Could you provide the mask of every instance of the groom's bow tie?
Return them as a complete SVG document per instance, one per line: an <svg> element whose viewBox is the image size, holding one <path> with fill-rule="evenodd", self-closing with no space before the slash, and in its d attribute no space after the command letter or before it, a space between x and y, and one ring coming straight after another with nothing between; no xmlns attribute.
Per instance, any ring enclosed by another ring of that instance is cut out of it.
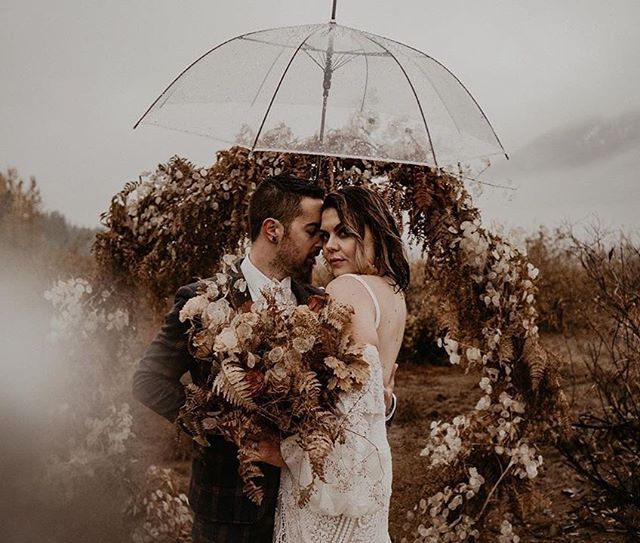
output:
<svg viewBox="0 0 640 543"><path fill-rule="evenodd" d="M248 256L243 259L240 268L247 282L251 298L255 301L261 298L261 293L266 289L274 289L278 298L288 302L290 301L295 303L296 299L291 290L292 280L290 276L280 280L268 277L257 268L253 264Z"/></svg>
<svg viewBox="0 0 640 543"><path fill-rule="evenodd" d="M280 288L284 290L291 289L291 277L289 276L290 277L286 277L280 281L276 280L278 279L272 278L271 280L275 287Z"/></svg>
<svg viewBox="0 0 640 543"><path fill-rule="evenodd" d="M289 276L279 281L276 279L271 278L272 285L275 289L276 293L276 297L286 302L291 302L296 303L296 299L292 292L291 285L291 277Z"/></svg>

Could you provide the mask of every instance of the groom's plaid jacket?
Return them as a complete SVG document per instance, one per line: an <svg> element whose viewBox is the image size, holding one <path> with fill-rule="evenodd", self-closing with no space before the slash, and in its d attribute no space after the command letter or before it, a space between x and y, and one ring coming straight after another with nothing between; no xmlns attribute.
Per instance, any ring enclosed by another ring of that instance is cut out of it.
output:
<svg viewBox="0 0 640 543"><path fill-rule="evenodd" d="M228 523L251 524L265 517L274 515L279 484L279 469L263 463L264 480L265 495L261 506L257 506L242 494L243 483L238 474L237 448L220 437L210 439L211 446L200 450L193 461L189 497L190 505L197 516L213 521ZM188 371L194 383L202 386L206 385L207 373L199 362L189 354L187 332L190 326L188 322L180 322L179 314L188 299L196 295L197 282L178 288L173 308L166 316L161 330L146 350L138 364L133 380L133 394L141 402L169 420L173 422L185 400L184 386L179 379ZM322 292L311 286L293 280L290 286L299 304L306 303L309 297ZM248 287L242 292L232 287L231 302L237 309L250 299ZM242 276L239 270L229 277L231 286Z"/></svg>

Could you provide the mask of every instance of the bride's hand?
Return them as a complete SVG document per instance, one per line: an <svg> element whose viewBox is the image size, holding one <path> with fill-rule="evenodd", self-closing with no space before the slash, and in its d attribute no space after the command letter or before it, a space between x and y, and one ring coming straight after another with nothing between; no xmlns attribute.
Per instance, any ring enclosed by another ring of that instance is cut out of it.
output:
<svg viewBox="0 0 640 543"><path fill-rule="evenodd" d="M384 395L385 409L387 413L392 406L393 400L393 393L395 385L395 374L398 367L397 362L394 366L388 381L385 385L384 390Z"/></svg>

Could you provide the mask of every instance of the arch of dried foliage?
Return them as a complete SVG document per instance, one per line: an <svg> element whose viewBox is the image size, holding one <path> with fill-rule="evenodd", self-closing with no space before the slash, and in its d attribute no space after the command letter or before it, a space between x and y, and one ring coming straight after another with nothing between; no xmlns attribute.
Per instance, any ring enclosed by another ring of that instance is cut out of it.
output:
<svg viewBox="0 0 640 543"><path fill-rule="evenodd" d="M425 280L437 283L439 296L435 335L442 338L451 360L479 371L485 396L483 403L451 424L431 429L431 452L441 459L434 462L428 485L407 529L409 539L429 541L463 541L475 534L474 530L496 522L492 513L507 504L513 513L522 515L536 469L533 444L562 428L564 403L553 362L540 345L535 324L535 270L515 247L481 227L479 214L461 180L425 167L326 157L321 163L320 178L328 190L347 184L368 184L382 191L396 214L406 213L410 238L422 245L427 264ZM235 147L218 153L216 163L204 169L176 156L136 182L129 183L113 199L102 220L106 230L98 235L94 247L101 281L117 286L120 293L135 290L158 310L164 309L175 288L197 276L208 276L218 268L222 254L236 250L244 238L248 198L258 182L267 175L285 172L314 179L318 165L314 156L257 152L251 156L244 148ZM481 476L469 476L472 466ZM386 178L384 183L371 182Z"/></svg>

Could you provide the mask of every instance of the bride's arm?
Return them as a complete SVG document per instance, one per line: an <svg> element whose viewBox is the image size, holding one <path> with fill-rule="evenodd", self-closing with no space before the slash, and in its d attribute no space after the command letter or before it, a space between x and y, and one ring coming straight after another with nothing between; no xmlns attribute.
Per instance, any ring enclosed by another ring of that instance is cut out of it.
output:
<svg viewBox="0 0 640 543"><path fill-rule="evenodd" d="M296 487L301 490L314 481L308 505L309 510L321 515L359 517L376 513L384 508L388 491L386 487L390 478L391 463L386 436L382 385L380 372L376 372L379 382L369 381L360 392L341 393L340 409L344 414L344 442L336 442L325 463L323 479L313 479L311 464L308 452L301 447L296 436L283 439L280 449L283 459ZM368 347L364 355L371 365L380 364L375 347Z"/></svg>
<svg viewBox="0 0 640 543"><path fill-rule="evenodd" d="M383 507L385 470L390 469L390 460L385 457L389 449L378 445L386 444L385 413L381 367L377 348L367 348L364 356L372 366L371 371L373 377L359 392L341 393L339 406L345 417L345 441L335 445L325 465L324 481L316 480L308 508L317 513L331 516L342 515L357 517L373 513ZM327 292L340 302L350 304L355 310L352 332L356 343L377 346L377 333L375 327L375 308L368 294L361 285L351 278L338 278L327 286ZM283 440L281 447L282 456L293 478L301 488L312 481L311 468L308 453L301 448L295 436Z"/></svg>
<svg viewBox="0 0 640 543"><path fill-rule="evenodd" d="M328 284L326 292L339 302L351 305L354 309L354 315L352 323L352 332L355 342L361 344L370 344L378 346L378 337L375 322L375 307L369 295L361 284L351 277L338 277ZM397 403L397 399L393 393L395 382L395 375L398 365L394 364L393 370L384 384L385 413L386 421L390 423L394 416Z"/></svg>
<svg viewBox="0 0 640 543"><path fill-rule="evenodd" d="M394 393L395 383L395 374L399 365L395 363L388 381L385 382L384 387L385 412L385 416L387 423L390 423L394 416L397 405L397 399Z"/></svg>

